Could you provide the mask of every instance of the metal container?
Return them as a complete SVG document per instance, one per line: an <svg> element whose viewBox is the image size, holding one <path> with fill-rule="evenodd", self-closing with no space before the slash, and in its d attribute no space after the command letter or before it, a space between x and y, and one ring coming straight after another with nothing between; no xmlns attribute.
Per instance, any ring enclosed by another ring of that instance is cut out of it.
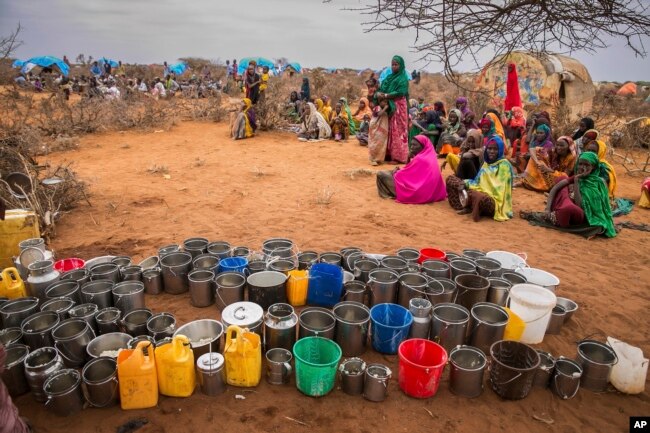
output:
<svg viewBox="0 0 650 433"><path fill-rule="evenodd" d="M52 332L52 336L55 342L54 346L61 355L66 365L71 368L80 367L84 365L87 359L86 346L95 338L95 334L89 324L84 319L71 318L60 323Z"/></svg>
<svg viewBox="0 0 650 433"><path fill-rule="evenodd" d="M207 253L214 255L220 259L226 258L231 256L232 249L231 245L227 242L223 241L216 241L208 244L206 248Z"/></svg>
<svg viewBox="0 0 650 433"><path fill-rule="evenodd" d="M123 281L142 281L142 275L143 271L141 267L137 265L132 265L121 268L121 277Z"/></svg>
<svg viewBox="0 0 650 433"><path fill-rule="evenodd" d="M119 309L113 307L110 307L99 310L95 316L95 321L97 325L98 332L100 335L110 333L117 332L121 331L120 324L121 313Z"/></svg>
<svg viewBox="0 0 650 433"><path fill-rule="evenodd" d="M51 311L57 313L60 321L64 320L70 317L68 313L71 308L74 307L75 303L72 299L65 297L61 297L52 299L51 299L43 303L40 308L41 312L47 311Z"/></svg>
<svg viewBox="0 0 650 433"><path fill-rule="evenodd" d="M429 333L430 334L432 305L428 299L420 298L414 298L409 301L409 310L413 317L413 322L409 330L409 338L419 338L428 339Z"/></svg>
<svg viewBox="0 0 650 433"><path fill-rule="evenodd" d="M474 305L471 310L471 319L468 339L470 345L475 347L484 352L488 352L493 343L503 339L505 329L509 319L508 313L501 307L493 303L482 302Z"/></svg>
<svg viewBox="0 0 650 433"><path fill-rule="evenodd" d="M428 276L432 278L450 278L451 274L450 266L448 262L440 260L430 259L426 259L421 265L421 271Z"/></svg>
<svg viewBox="0 0 650 433"><path fill-rule="evenodd" d="M70 318L79 318L85 320L92 329L96 334L98 332L97 325L95 319L98 309L97 305L91 303L88 303L75 306L69 310L69 314Z"/></svg>
<svg viewBox="0 0 650 433"><path fill-rule="evenodd" d="M201 308L211 306L214 302L214 287L213 287L215 275L211 270L192 270L188 275L190 296L190 302L192 306Z"/></svg>
<svg viewBox="0 0 650 433"><path fill-rule="evenodd" d="M304 251L298 255L298 270L308 270L312 265L318 261L318 253L314 251Z"/></svg>
<svg viewBox="0 0 650 433"><path fill-rule="evenodd" d="M99 357L89 361L84 367L82 371L82 379L86 389L86 399L91 406L98 408L110 407L116 405L119 401L119 391L116 360L109 357Z"/></svg>
<svg viewBox="0 0 650 433"><path fill-rule="evenodd" d="M42 300L46 300L45 290L49 285L58 280L60 273L53 269L54 264L53 260L39 260L41 261L36 261L28 265L29 275L26 282L26 287L29 294Z"/></svg>
<svg viewBox="0 0 650 433"><path fill-rule="evenodd" d="M189 238L183 241L183 247L184 251L190 253L193 258L197 257L202 254L207 252L207 247L209 243L208 239L200 237L192 237L194 238Z"/></svg>
<svg viewBox="0 0 650 433"><path fill-rule="evenodd" d="M215 396L222 394L226 390L227 386L224 367L224 357L220 353L212 352L201 355L197 360L196 366L197 374L197 380L204 395Z"/></svg>
<svg viewBox="0 0 650 433"><path fill-rule="evenodd" d="M22 336L22 332L21 328L17 327L9 327L11 328L0 329L0 343L7 348L12 345L17 344L23 344L24 342Z"/></svg>
<svg viewBox="0 0 650 433"><path fill-rule="evenodd" d="M319 255L319 262L322 263L326 263L335 265L340 266L342 265L342 255L336 252L330 252L324 252Z"/></svg>
<svg viewBox="0 0 650 433"><path fill-rule="evenodd" d="M512 286L510 282L502 278L490 277L488 280L490 285L488 291L487 302L493 303L501 306L505 306L509 296L509 291Z"/></svg>
<svg viewBox="0 0 650 433"><path fill-rule="evenodd" d="M248 270L251 274L261 272L267 270L267 265L265 261L263 260L253 260L248 262Z"/></svg>
<svg viewBox="0 0 650 433"><path fill-rule="evenodd" d="M11 346L6 348L6 355L4 369L1 376L2 382L6 386L10 396L15 397L22 395L29 392L30 388L25 376L24 365L24 361L27 357L30 350L28 346L21 344L14 344Z"/></svg>
<svg viewBox="0 0 650 433"><path fill-rule="evenodd" d="M490 349L491 362L490 373L490 381L493 391L502 398L512 400L524 399L530 392L540 362L540 358L537 352L531 347L523 343L512 341L504 341L503 340L494 343Z"/></svg>
<svg viewBox="0 0 650 433"><path fill-rule="evenodd" d="M362 249L357 247L344 247L339 250L340 255L341 253L342 259L342 266L344 270L352 272L351 271L353 270L353 265L352 267L350 263L348 263L347 259L351 254L356 253L362 253Z"/></svg>
<svg viewBox="0 0 650 433"><path fill-rule="evenodd" d="M454 394L469 398L473 398L477 397L482 393L484 372L487 364L487 359L483 351L474 347L461 345L452 349L449 355L450 371L450 391Z"/></svg>
<svg viewBox="0 0 650 433"><path fill-rule="evenodd" d="M109 333L95 337L87 346L86 350L90 359L102 357L107 357L116 360L119 350L128 348L128 344L132 337L128 334L119 332Z"/></svg>
<svg viewBox="0 0 650 433"><path fill-rule="evenodd" d="M95 281L100 280L107 280L117 284L120 280L120 268L117 264L113 263L100 263L90 268L91 280Z"/></svg>
<svg viewBox="0 0 650 433"><path fill-rule="evenodd" d="M245 246L237 246L239 247L234 247L232 251L232 256L235 257L247 257L249 256L251 252L249 248Z"/></svg>
<svg viewBox="0 0 650 433"><path fill-rule="evenodd" d="M271 262L269 262L268 266L269 270L279 272L286 274L290 271L296 269L296 265L293 260L287 259L278 259Z"/></svg>
<svg viewBox="0 0 650 433"><path fill-rule="evenodd" d="M413 248L409 248L408 247L397 250L396 255L407 261L408 266L409 270L414 271L418 271L419 269L418 261L420 254L419 250Z"/></svg>
<svg viewBox="0 0 650 433"><path fill-rule="evenodd" d="M463 274L455 277L455 281L458 292L455 302L470 310L475 303L486 302L490 283L486 278L476 275Z"/></svg>
<svg viewBox="0 0 650 433"><path fill-rule="evenodd" d="M131 311L145 307L144 284L139 281L125 281L115 285L112 290L113 303L115 307L119 309L124 315Z"/></svg>
<svg viewBox="0 0 650 433"><path fill-rule="evenodd" d="M121 327L123 328L125 332L135 337L141 335L148 334L146 325L147 321L153 314L149 308L138 308L130 311L124 314L120 322Z"/></svg>
<svg viewBox="0 0 650 433"><path fill-rule="evenodd" d="M366 284L361 281L354 280L344 284L344 300L362 303L366 304Z"/></svg>
<svg viewBox="0 0 650 433"><path fill-rule="evenodd" d="M22 321L21 327L23 336L24 343L29 346L32 351L42 347L51 347L54 345L54 341L52 337L52 331L59 323L59 315L55 312L48 311L35 313Z"/></svg>
<svg viewBox="0 0 650 433"><path fill-rule="evenodd" d="M294 244L291 240L283 238L272 238L264 241L262 247L263 252L266 258L274 257L278 257L289 258L294 256Z"/></svg>
<svg viewBox="0 0 650 433"><path fill-rule="evenodd" d="M429 281L427 289L427 299L434 305L442 303L451 303L455 301L457 296L457 290L455 282L446 278L436 278Z"/></svg>
<svg viewBox="0 0 650 433"><path fill-rule="evenodd" d="M362 303L344 301L335 305L333 309L333 313L336 319L335 341L341 348L343 356L349 357L360 356L366 351L368 336L370 316L370 309Z"/></svg>
<svg viewBox="0 0 650 433"><path fill-rule="evenodd" d="M164 338L171 337L174 335L176 326L176 320L173 314L162 312L163 313L158 313L150 317L146 322L147 333L153 337L156 342Z"/></svg>
<svg viewBox="0 0 650 433"><path fill-rule="evenodd" d="M503 272L501 277L506 280L510 282L513 286L517 284L523 284L527 283L527 279L523 276L517 273L513 272Z"/></svg>
<svg viewBox="0 0 650 433"><path fill-rule="evenodd" d="M486 253L480 250L474 249L464 249L462 252L462 256L465 258L472 260L476 260L482 258L486 256Z"/></svg>
<svg viewBox="0 0 650 433"><path fill-rule="evenodd" d="M578 304L570 299L562 297L557 297L557 304L565 308L565 317L564 321L565 323L570 320L572 316L578 309Z"/></svg>
<svg viewBox="0 0 650 433"><path fill-rule="evenodd" d="M216 320L208 319L199 319L181 326L175 331L174 335L185 335L189 340L195 359L199 359L200 356L210 352L219 352L221 349L221 338L224 331L224 327L222 323Z"/></svg>
<svg viewBox="0 0 650 433"><path fill-rule="evenodd" d="M429 283L429 279L423 274L416 272L404 272L399 277L398 300L398 304L409 309L410 301L415 298L425 298L427 294L427 290Z"/></svg>
<svg viewBox="0 0 650 433"><path fill-rule="evenodd" d="M572 360L562 357L561 357L555 361L555 369L550 384L550 388L554 394L565 400L574 398L580 388L580 381L583 371L579 364Z"/></svg>
<svg viewBox="0 0 650 433"><path fill-rule="evenodd" d="M335 332L336 320L333 313L327 309L319 307L307 307L302 310L299 316L299 339L307 337L317 336L334 340Z"/></svg>
<svg viewBox="0 0 650 433"><path fill-rule="evenodd" d="M364 388L364 384L366 364L361 358L354 357L343 360L340 364L339 367L341 382L341 388L347 395L362 395Z"/></svg>
<svg viewBox="0 0 650 433"><path fill-rule="evenodd" d="M266 378L268 383L272 385L281 385L289 383L291 378L292 368L291 364L292 356L291 351L284 348L274 348L267 350L265 355L266 359Z"/></svg>
<svg viewBox="0 0 650 433"><path fill-rule="evenodd" d="M606 391L612 367L618 362L618 357L612 348L606 344L593 340L583 340L577 344L577 354L576 361L583 370L581 381L581 385L586 389L597 392L601 392Z"/></svg>
<svg viewBox="0 0 650 433"><path fill-rule="evenodd" d="M264 309L268 309L270 305L277 303L286 303L286 282L288 277L284 273L275 271L262 271L247 277L248 295L249 301L258 304Z"/></svg>
<svg viewBox="0 0 650 433"><path fill-rule="evenodd" d="M566 315L566 311L562 305L556 305L552 310L550 319L547 326L546 333L548 335L555 335L560 334Z"/></svg>
<svg viewBox="0 0 650 433"><path fill-rule="evenodd" d="M111 263L117 265L120 270L125 267L132 265L132 260L130 256L117 256L112 259L111 258Z"/></svg>
<svg viewBox="0 0 650 433"><path fill-rule="evenodd" d="M47 379L56 372L64 368L63 360L58 351L53 347L44 347L29 353L24 361L24 365L25 377L30 388L35 401L43 403L47 401L47 397L43 390L43 385Z"/></svg>
<svg viewBox="0 0 650 433"><path fill-rule="evenodd" d="M449 353L454 347L464 344L466 337L470 315L469 311L461 305L449 303L442 303L434 306L432 310L432 317L430 339L435 342L439 343Z"/></svg>
<svg viewBox="0 0 650 433"><path fill-rule="evenodd" d="M92 303L97 305L99 309L109 308L113 306L113 298L112 291L115 285L112 281L106 280L98 280L94 281L90 281L84 284L80 290L82 303Z"/></svg>
<svg viewBox="0 0 650 433"><path fill-rule="evenodd" d="M371 307L381 303L395 303L399 282L399 277L397 273L388 269L378 268L373 270L369 274L368 285L368 289L370 296L370 305Z"/></svg>
<svg viewBox="0 0 650 433"><path fill-rule="evenodd" d="M144 290L145 294L152 295L157 295L163 292L163 283L161 270L158 268L151 269L143 270L142 277L142 281L144 285Z"/></svg>
<svg viewBox="0 0 650 433"><path fill-rule="evenodd" d="M263 336L263 332L262 327L264 320L263 316L264 312L261 306L252 302L237 302L227 306L222 312L222 316L221 318L225 329L232 325L236 325L242 328L247 328L251 332L257 333L258 335Z"/></svg>
<svg viewBox="0 0 650 433"><path fill-rule="evenodd" d="M192 262L192 254L185 252L172 252L161 258L161 264L164 292L171 294L179 294L187 292L189 289L189 285L188 274L191 268Z"/></svg>
<svg viewBox="0 0 650 433"><path fill-rule="evenodd" d="M216 275L218 272L219 264L220 260L217 256L207 253L206 254L202 254L194 258L192 264L194 269L197 270L199 269L213 271Z"/></svg>
<svg viewBox="0 0 650 433"><path fill-rule="evenodd" d="M158 255L159 259L161 259L165 256L171 253L180 251L180 246L176 244L169 244L158 249Z"/></svg>
<svg viewBox="0 0 650 433"><path fill-rule="evenodd" d="M138 264L142 270L143 272L147 270L159 268L160 260L161 259L157 256L150 256L143 260Z"/></svg>
<svg viewBox="0 0 650 433"><path fill-rule="evenodd" d="M404 259L398 256L386 256L381 259L380 263L381 267L387 268L392 270L398 273L398 275L408 271L409 267L407 260Z"/></svg>
<svg viewBox="0 0 650 433"><path fill-rule="evenodd" d="M503 274L503 270L500 262L496 260L491 258L484 257L482 258L477 258L475 261L478 274L486 278L491 277L499 277Z"/></svg>
<svg viewBox="0 0 650 433"><path fill-rule="evenodd" d="M151 336L147 335L140 335L136 337L132 337L127 344L127 348L130 349L135 349L137 346L139 342L143 342L144 341L150 343L149 345L145 346L145 352L149 349L154 349L155 347L155 342L153 338Z"/></svg>
<svg viewBox="0 0 650 433"><path fill-rule="evenodd" d="M77 282L81 286L90 280L90 274L87 268L81 268L79 269L74 269L63 273L59 275L59 280L72 280Z"/></svg>
<svg viewBox="0 0 650 433"><path fill-rule="evenodd" d="M476 265L471 261L467 259L458 259L450 261L450 265L451 279L455 281L456 277L462 275L477 275Z"/></svg>
<svg viewBox="0 0 650 433"><path fill-rule="evenodd" d="M242 274L238 272L224 272L216 276L215 281L215 298L217 307L219 311L223 311L225 307L231 304L244 301L245 297L245 293L246 277Z"/></svg>
<svg viewBox="0 0 650 433"><path fill-rule="evenodd" d="M296 329L298 322L298 316L296 315L292 306L284 303L278 303L270 306L265 316L264 325L264 344L265 350L277 348L282 348L291 351L296 340Z"/></svg>
<svg viewBox="0 0 650 433"><path fill-rule="evenodd" d="M42 238L31 238L20 241L18 245L21 252L28 248L36 248L44 252L46 251L45 240Z"/></svg>
<svg viewBox="0 0 650 433"><path fill-rule="evenodd" d="M368 282L370 272L375 269L379 267L379 261L368 257L364 257L354 261L352 272L356 280L363 282L364 284Z"/></svg>
<svg viewBox="0 0 650 433"><path fill-rule="evenodd" d="M391 371L386 365L372 363L367 366L364 377L364 389L363 394L364 398L370 401L377 402L384 401L388 393L388 383L392 375Z"/></svg>
<svg viewBox="0 0 650 433"><path fill-rule="evenodd" d="M75 414L83 409L85 399L84 398L81 386L81 376L79 372L73 369L65 369L55 373L45 381L43 388L44 392L47 397L46 408L58 416L67 416Z"/></svg>
<svg viewBox="0 0 650 433"><path fill-rule="evenodd" d="M540 386L544 388L548 388L555 366L555 358L549 353L541 350L537 350L538 354L540 357L540 363L535 375L535 378L533 384L536 386Z"/></svg>
<svg viewBox="0 0 650 433"><path fill-rule="evenodd" d="M2 328L20 327L23 320L30 316L38 311L39 299L36 297L25 297L11 300L4 303L0 308L0 317L2 320Z"/></svg>
<svg viewBox="0 0 650 433"><path fill-rule="evenodd" d="M49 300L54 298L65 297L71 298L75 303L81 303L80 288L79 283L73 280L57 280L50 284L45 290L45 298Z"/></svg>

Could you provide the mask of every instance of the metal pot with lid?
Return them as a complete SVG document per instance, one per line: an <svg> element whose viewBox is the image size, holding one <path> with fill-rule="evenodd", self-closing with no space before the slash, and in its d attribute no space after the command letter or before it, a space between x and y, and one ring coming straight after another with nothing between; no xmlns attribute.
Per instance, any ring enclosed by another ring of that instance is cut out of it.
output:
<svg viewBox="0 0 650 433"><path fill-rule="evenodd" d="M263 313L264 314L262 307L256 303L242 301L244 302L236 302L225 307L222 312L222 320L225 330L231 325L236 325L242 328L248 328L250 332L254 332L261 336L262 336Z"/></svg>

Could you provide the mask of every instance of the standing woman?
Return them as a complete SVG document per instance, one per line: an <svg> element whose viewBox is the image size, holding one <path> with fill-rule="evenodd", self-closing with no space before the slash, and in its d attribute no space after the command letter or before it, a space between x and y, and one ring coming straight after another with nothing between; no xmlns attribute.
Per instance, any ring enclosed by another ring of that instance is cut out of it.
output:
<svg viewBox="0 0 650 433"><path fill-rule="evenodd" d="M256 62L250 61L248 67L244 74L244 81L246 98L250 100L253 105L257 104L259 97L259 93L260 89L261 79L260 75L256 72Z"/></svg>
<svg viewBox="0 0 650 433"><path fill-rule="evenodd" d="M310 88L309 79L305 76L302 81L302 83L300 95L301 100L304 101L309 102L311 94L310 93Z"/></svg>
<svg viewBox="0 0 650 433"><path fill-rule="evenodd" d="M408 160L408 112L407 105L409 85L408 78L403 58L399 56L394 56L391 63L392 73L385 78L381 84L379 90L375 93L373 102L377 104L380 99L384 98L388 99L389 107L389 136L387 148L387 153L393 161L404 163Z"/></svg>

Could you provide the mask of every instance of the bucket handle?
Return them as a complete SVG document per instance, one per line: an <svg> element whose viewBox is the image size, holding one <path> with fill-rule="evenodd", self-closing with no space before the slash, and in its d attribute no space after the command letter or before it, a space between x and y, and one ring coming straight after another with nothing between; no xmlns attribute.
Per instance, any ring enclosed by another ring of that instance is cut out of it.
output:
<svg viewBox="0 0 650 433"><path fill-rule="evenodd" d="M575 390L573 394L570 396L569 396L562 394L561 397L565 400L574 398L577 393L578 392L580 387L578 385ZM559 390L557 383L558 375L559 374L554 374L553 378L556 390Z"/></svg>
<svg viewBox="0 0 650 433"><path fill-rule="evenodd" d="M500 386L505 385L512 382L522 376L522 373L519 373L512 378L504 382L500 383L494 383L495 385Z"/></svg>
<svg viewBox="0 0 650 433"><path fill-rule="evenodd" d="M290 363L288 362L283 363L283 365L286 370L286 374L290 375L292 371L292 367Z"/></svg>
<svg viewBox="0 0 650 433"><path fill-rule="evenodd" d="M93 402L89 396L89 393L87 389L87 384L82 380L81 387L85 400L93 407L98 408L103 408L107 407L114 398L116 394L116 390L118 389L118 380L116 376L114 376L108 381L116 383L109 398L102 404L98 405Z"/></svg>
<svg viewBox="0 0 650 433"><path fill-rule="evenodd" d="M73 356L68 353L67 355L64 350L63 350L59 347L58 342L55 341L54 344L55 348L64 359L64 360L68 361L68 363L75 365L83 365L83 364L85 360L82 358L80 359Z"/></svg>

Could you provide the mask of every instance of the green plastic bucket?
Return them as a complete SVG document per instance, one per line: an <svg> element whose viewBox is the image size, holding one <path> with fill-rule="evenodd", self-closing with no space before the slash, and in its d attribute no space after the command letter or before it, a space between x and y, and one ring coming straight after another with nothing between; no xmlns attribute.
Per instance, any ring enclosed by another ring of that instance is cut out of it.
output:
<svg viewBox="0 0 650 433"><path fill-rule="evenodd" d="M296 384L299 391L306 395L316 397L325 395L331 391L334 387L337 369L342 353L340 346L332 340L320 337L306 337L297 341L294 346Z"/></svg>

